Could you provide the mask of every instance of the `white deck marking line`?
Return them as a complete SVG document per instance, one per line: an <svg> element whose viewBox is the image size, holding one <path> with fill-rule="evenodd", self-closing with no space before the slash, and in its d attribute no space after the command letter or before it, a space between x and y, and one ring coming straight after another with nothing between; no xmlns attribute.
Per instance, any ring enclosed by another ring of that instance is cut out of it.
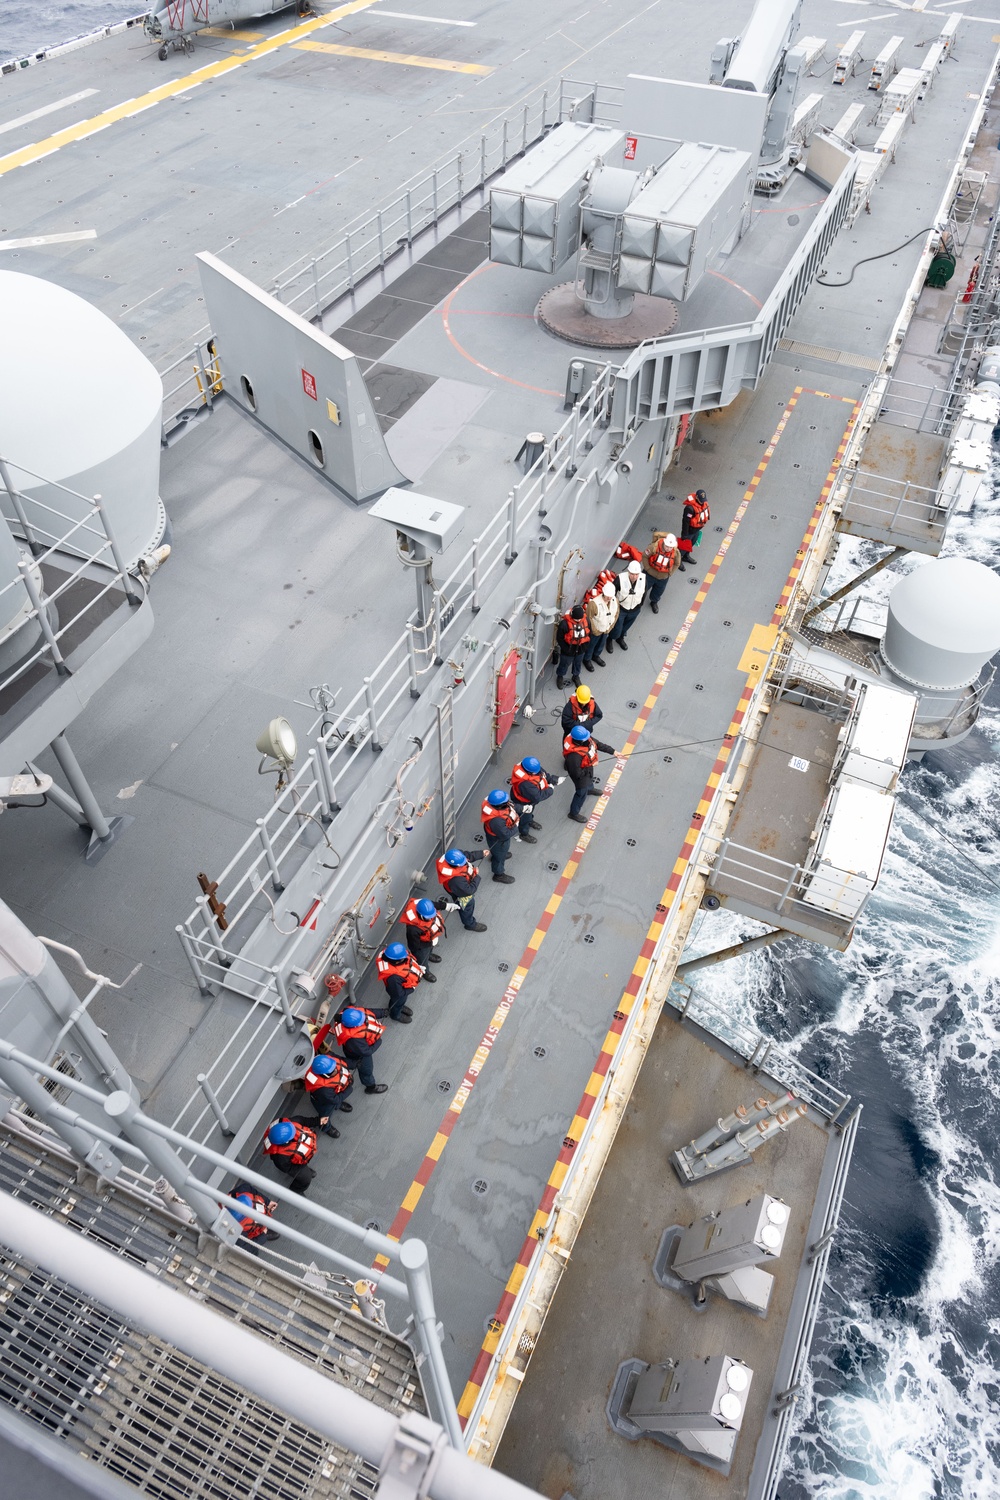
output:
<svg viewBox="0 0 1000 1500"><path fill-rule="evenodd" d="M0 251L37 247L93 239L97 237L97 231L93 229L13 239L8 239L0 236Z"/></svg>
<svg viewBox="0 0 1000 1500"><path fill-rule="evenodd" d="M372 8L369 13L390 18L445 25L450 26L475 27L478 23L465 20L458 20L433 16L394 12L387 10Z"/></svg>
<svg viewBox="0 0 1000 1500"><path fill-rule="evenodd" d="M894 11L891 11L863 17L854 17L847 21L835 24L839 27L843 27L849 25L856 26L858 22L869 22L894 16L898 13Z"/></svg>
<svg viewBox="0 0 1000 1500"><path fill-rule="evenodd" d="M63 108L70 106L96 94L98 90L94 88L88 88L30 112L0 125L0 135L33 122L40 118Z"/></svg>

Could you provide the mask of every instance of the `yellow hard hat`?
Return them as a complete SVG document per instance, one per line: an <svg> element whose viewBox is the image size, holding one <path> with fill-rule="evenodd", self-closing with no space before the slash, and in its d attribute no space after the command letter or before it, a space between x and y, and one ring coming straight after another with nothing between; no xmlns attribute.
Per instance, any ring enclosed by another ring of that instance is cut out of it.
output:
<svg viewBox="0 0 1000 1500"><path fill-rule="evenodd" d="M585 683L577 687L575 694L577 701L582 704L590 703L592 696L590 688Z"/></svg>

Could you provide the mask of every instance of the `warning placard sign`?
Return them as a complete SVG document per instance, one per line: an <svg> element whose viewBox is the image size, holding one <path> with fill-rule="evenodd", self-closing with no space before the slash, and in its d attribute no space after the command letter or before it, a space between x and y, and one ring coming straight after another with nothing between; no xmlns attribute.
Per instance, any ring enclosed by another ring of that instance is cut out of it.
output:
<svg viewBox="0 0 1000 1500"><path fill-rule="evenodd" d="M635 160L637 149L638 140L637 136L627 135L625 143L624 160L629 161Z"/></svg>
<svg viewBox="0 0 1000 1500"><path fill-rule="evenodd" d="M315 377L305 369L301 369L301 376L303 389L306 395L315 401L318 400L317 387Z"/></svg>

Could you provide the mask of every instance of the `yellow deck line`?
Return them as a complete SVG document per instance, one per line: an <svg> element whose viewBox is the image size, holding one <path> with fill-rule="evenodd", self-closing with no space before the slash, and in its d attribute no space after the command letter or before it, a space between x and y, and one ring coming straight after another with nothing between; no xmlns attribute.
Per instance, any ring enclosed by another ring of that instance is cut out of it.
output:
<svg viewBox="0 0 1000 1500"><path fill-rule="evenodd" d="M487 66L429 57L312 41L306 41L293 44L296 50L304 50L406 66L476 75L487 75L495 70Z"/></svg>
<svg viewBox="0 0 1000 1500"><path fill-rule="evenodd" d="M345 17L368 8L376 0L348 0L348 2L320 17L304 22L254 46L242 55L220 59L183 77L172 80L146 93L118 104L87 120L78 123L0 158L0 175L50 155L67 145L93 135L120 120L130 118L168 99L187 92L200 84L213 81L261 57L265 56Z"/></svg>

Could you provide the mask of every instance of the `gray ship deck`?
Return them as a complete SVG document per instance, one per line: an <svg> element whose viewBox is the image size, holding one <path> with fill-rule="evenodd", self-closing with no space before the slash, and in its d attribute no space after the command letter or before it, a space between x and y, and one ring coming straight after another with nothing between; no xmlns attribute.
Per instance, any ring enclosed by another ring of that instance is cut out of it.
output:
<svg viewBox="0 0 1000 1500"><path fill-rule="evenodd" d="M773 1428L772 1394L787 1376L808 1266L807 1251L816 1240L840 1145L840 1136L808 1116L758 1152L751 1166L684 1188L670 1165L670 1152L704 1130L713 1117L776 1087L715 1050L698 1029L664 1015L645 1062L527 1374L495 1459L498 1468L547 1495L658 1497L687 1500L722 1491L736 1499L747 1494L756 1458L764 1468ZM728 1479L714 1475L691 1458L649 1440L633 1442L611 1436L604 1405L619 1363L632 1356L653 1364L712 1351L738 1357L754 1371L750 1398ZM688 1296L659 1286L652 1272L662 1230L745 1201L761 1191L783 1198L792 1210L766 1319L712 1294L699 1310ZM612 1301L615 1335L605 1338L600 1308ZM617 1244L612 1291L609 1287L606 1246Z"/></svg>
<svg viewBox="0 0 1000 1500"><path fill-rule="evenodd" d="M95 868L79 860L80 834L53 808L3 818L3 896L33 929L82 947L91 965L119 978L138 960L144 966L125 997L102 996L92 1009L161 1118L172 1119L246 1003L237 996L199 997L173 930L195 897L195 872L219 868L252 828L268 794L256 773L255 734L278 712L304 731L312 713L295 705L318 680L350 688L396 635L411 604L387 532L342 500L228 402L164 455L162 496L173 525L174 556L154 581L154 635L79 718L70 736L104 803L136 817L124 840ZM679 495L700 484L709 491L714 517L693 569L672 579L657 619L646 611L622 653L588 678L606 713L600 736L621 745L686 620L688 635L457 1124L435 1164L406 1228L428 1241L452 1378L460 1393L512 1269L744 687L737 665L753 624L768 621L919 255L918 244L861 270L845 291L813 287L758 392L696 422L694 441L640 515L632 539L679 520ZM623 20L603 0L577 20L568 45L555 6L515 0L461 33L357 13L350 44L409 53L434 51L498 68L478 81L446 73L289 50L6 175L7 224L26 236L99 223L95 244L21 251L15 266L57 279L113 314L149 353L171 349L199 328L192 252L232 243L234 263L260 281L340 218L396 187L415 165L530 87L577 65L613 81L663 49L663 6ZM524 433L558 425L569 350L541 333L531 314L549 279L477 264L475 222L440 256L391 292L400 321L345 314L341 336L366 359L397 454L420 462L420 489L468 507L467 538L509 489ZM338 1141L324 1140L315 1197L360 1221L390 1226L427 1163L442 1118L578 843L563 791L545 807L538 847L515 849L513 888L484 886L480 912L490 932L470 937L453 921L436 988L419 993L414 1026L391 1030L377 1064L391 1091L379 1101L359 1097ZM935 210L988 62L972 45L948 62L877 191L875 212L837 240L830 275L918 230ZM162 67L134 33L3 80L6 119L91 85L111 104L138 67L149 87L230 54L240 39L215 38ZM528 752L559 769L561 695L548 683L534 725L520 724L460 815L458 843L473 848L480 798ZM716 35L738 27L745 5L686 9L666 70L700 78ZM591 1337L610 1371L624 1354L657 1348L653 1328L634 1352L622 1326L619 1292L587 1304ZM617 1283L622 1235L610 1195L587 1228L587 1276ZM899 30L910 44L937 33L939 20L897 12L868 24L872 44ZM802 30L840 38L841 8L805 0ZM864 86L862 78L829 96L822 117L830 124ZM233 123L255 146L237 165L253 184L234 187ZM631 1185L654 1234L667 1206L641 1195L637 1173ZM587 1420L601 1427L605 1366L590 1390ZM724 558L706 581L713 554L749 496ZM524 1402L511 1442L526 1443L534 1403ZM699 1043L699 1078L727 1067ZM559 1496L566 1478L533 1470L536 1483ZM800 206L798 180L766 212ZM342 161L368 163L330 194ZM637 1268L650 1247L639 1235L627 1249ZM23 126L4 142L12 151L36 132ZM144 174L135 166L159 151L164 166ZM551 1428L551 1448L569 1452L570 1438ZM763 468L761 454L784 417L780 438ZM642 1088L665 1063L663 1039ZM340 110L323 112L333 76ZM688 1131L672 1118L663 1128L670 1141ZM818 1146L802 1201L816 1189ZM588 1477L577 1500L605 1492ZM406 160L389 139L406 131ZM209 238L206 201L220 232Z"/></svg>

